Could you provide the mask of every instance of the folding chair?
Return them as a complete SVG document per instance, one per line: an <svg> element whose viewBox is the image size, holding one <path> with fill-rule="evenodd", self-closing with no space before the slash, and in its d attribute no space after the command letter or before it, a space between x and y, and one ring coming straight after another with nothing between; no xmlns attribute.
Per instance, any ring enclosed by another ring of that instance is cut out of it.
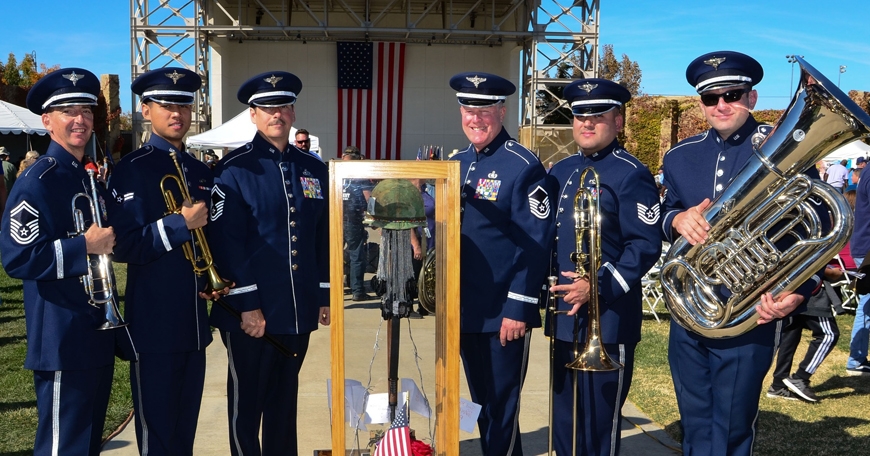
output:
<svg viewBox="0 0 870 456"><path fill-rule="evenodd" d="M854 283L856 279L848 273L855 270L852 268L848 268L843 259L840 255L836 255L834 259L840 269L846 272L843 278L836 282L832 283L832 286L839 289L842 299L842 308L848 310L855 311L859 302L859 298L854 289Z"/></svg>
<svg viewBox="0 0 870 456"><path fill-rule="evenodd" d="M649 310L644 311L652 314L660 324L660 319L656 311L657 306L660 302L664 302L663 294L660 287L660 271L669 246L667 243L662 249L661 255L659 259L651 269L646 273L642 279L642 296Z"/></svg>

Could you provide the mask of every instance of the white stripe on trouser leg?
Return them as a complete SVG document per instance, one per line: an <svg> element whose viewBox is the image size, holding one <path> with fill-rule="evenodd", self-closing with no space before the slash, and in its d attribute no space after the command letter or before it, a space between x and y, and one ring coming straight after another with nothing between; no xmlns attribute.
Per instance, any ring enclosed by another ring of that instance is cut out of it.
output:
<svg viewBox="0 0 870 456"><path fill-rule="evenodd" d="M139 416L137 417L142 431L141 456L147 456L149 452L148 444L149 440L147 421L145 420L144 407L144 403L142 395L142 386L140 368L138 360L138 353L137 355L137 361L134 365L134 369L137 382L137 389L136 393L138 398L139 408Z"/></svg>
<svg viewBox="0 0 870 456"><path fill-rule="evenodd" d="M771 360L769 365L775 365L776 356L781 342L781 334L784 327L782 319L776 321L775 337ZM752 434L749 454L753 454L757 428L756 428L758 419L760 412L760 407L757 407L756 416L755 416L751 425Z"/></svg>
<svg viewBox="0 0 870 456"><path fill-rule="evenodd" d="M62 371L55 371L54 380L52 387L52 456L58 456L59 449L60 427L60 411L61 389Z"/></svg>
<svg viewBox="0 0 870 456"><path fill-rule="evenodd" d="M623 365L623 369L619 369L617 390L616 393L616 402L614 405L614 413L611 425L611 440L610 455L615 456L616 452L616 444L617 440L620 436L619 433L621 432L620 425L620 413L621 409L619 405L624 384L624 376L626 361L626 353L624 344L619 344L619 362Z"/></svg>
<svg viewBox="0 0 870 456"><path fill-rule="evenodd" d="M511 435L511 443L508 449L507 456L509 456L513 453L513 449L516 442L516 437L519 431L518 428L518 423L520 410L522 386L524 382L523 380L526 374L531 337L531 329L528 329L525 334L524 339L524 349L522 361L522 368L520 374L520 380L521 382L517 399L517 405L514 420L513 431Z"/></svg>
<svg viewBox="0 0 870 456"><path fill-rule="evenodd" d="M239 402L238 393L239 395L238 378L234 363L231 341L231 332L226 332L228 363L228 367L232 378L233 388L233 402L232 406L233 414L232 422L231 426L232 440L239 455L243 455L238 436L237 424L239 412L238 406Z"/></svg>
<svg viewBox="0 0 870 456"><path fill-rule="evenodd" d="M813 357L807 367L806 372L810 374L813 374L824 360L831 350L834 339L834 335L829 318L819 317L818 323L821 328L823 333L823 337Z"/></svg>

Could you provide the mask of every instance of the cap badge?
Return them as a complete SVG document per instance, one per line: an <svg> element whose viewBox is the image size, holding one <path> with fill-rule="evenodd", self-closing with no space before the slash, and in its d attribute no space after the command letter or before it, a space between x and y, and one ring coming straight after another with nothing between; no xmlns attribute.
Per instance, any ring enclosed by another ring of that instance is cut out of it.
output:
<svg viewBox="0 0 870 456"><path fill-rule="evenodd" d="M478 88L479 84L486 81L488 79L484 78L481 78L476 75L473 77L466 77L466 79L470 82L474 84L475 88Z"/></svg>
<svg viewBox="0 0 870 456"><path fill-rule="evenodd" d="M591 93L594 89L598 87L598 84L592 84L588 82L585 83L579 86L579 88L587 92L587 95Z"/></svg>
<svg viewBox="0 0 870 456"><path fill-rule="evenodd" d="M82 79L85 77L82 75L77 75L74 71L70 74L65 74L61 76L66 79L67 79L72 82L73 85L76 86L77 81Z"/></svg>
<svg viewBox="0 0 870 456"><path fill-rule="evenodd" d="M177 81L185 76L186 75L177 73L177 70L174 70L173 73L169 73L165 74L165 76L173 80L173 85L177 84Z"/></svg>
<svg viewBox="0 0 870 456"><path fill-rule="evenodd" d="M704 61L703 63L707 65L713 66L715 72L718 70L718 66L726 60L726 57L716 57Z"/></svg>
<svg viewBox="0 0 870 456"><path fill-rule="evenodd" d="M277 77L274 75L270 76L272 77L266 78L263 80L268 83L269 83L275 88L277 83L284 78L282 77Z"/></svg>

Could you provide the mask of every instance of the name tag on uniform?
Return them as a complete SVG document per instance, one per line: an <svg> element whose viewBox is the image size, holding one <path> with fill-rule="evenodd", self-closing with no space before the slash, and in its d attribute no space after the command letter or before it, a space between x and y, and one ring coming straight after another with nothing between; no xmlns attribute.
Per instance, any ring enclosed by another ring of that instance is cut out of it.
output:
<svg viewBox="0 0 870 456"><path fill-rule="evenodd" d="M299 177L302 185L304 197L306 198L323 199L321 188L319 180L315 178L305 177Z"/></svg>
<svg viewBox="0 0 870 456"><path fill-rule="evenodd" d="M478 183L475 194L475 199L483 199L496 202L501 182L500 180L481 178Z"/></svg>

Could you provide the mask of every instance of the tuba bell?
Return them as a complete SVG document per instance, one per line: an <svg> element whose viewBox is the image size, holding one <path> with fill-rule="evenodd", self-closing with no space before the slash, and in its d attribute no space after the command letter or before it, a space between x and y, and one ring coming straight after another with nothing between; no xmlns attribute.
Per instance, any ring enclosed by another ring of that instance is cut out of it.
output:
<svg viewBox="0 0 870 456"><path fill-rule="evenodd" d="M691 246L682 236L674 242L661 269L661 282L667 305L675 321L688 330L709 338L727 338L739 336L755 327L759 318L755 309L763 293L770 292L775 298L795 290L829 261L848 241L854 221L849 204L839 192L826 183L808 178L803 172L835 149L870 134L870 117L824 76L800 57L796 57L801 71L799 86L787 109L767 137L752 137L754 154L728 187L703 214L711 227L706 243ZM830 227L825 226L813 206L824 205L831 216Z"/></svg>
<svg viewBox="0 0 870 456"><path fill-rule="evenodd" d="M435 294L436 282L436 273L435 248L428 250L423 261L417 284L418 298L420 305L427 311L434 315L436 314L436 298Z"/></svg>

